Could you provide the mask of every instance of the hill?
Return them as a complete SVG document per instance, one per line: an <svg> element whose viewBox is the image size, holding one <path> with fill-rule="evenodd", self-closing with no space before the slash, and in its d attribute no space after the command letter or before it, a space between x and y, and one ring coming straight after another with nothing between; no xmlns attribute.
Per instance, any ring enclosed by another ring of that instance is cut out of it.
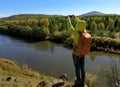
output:
<svg viewBox="0 0 120 87"><path fill-rule="evenodd" d="M107 14L96 11L92 11L81 15L82 16L92 16L101 15L105 15Z"/></svg>
<svg viewBox="0 0 120 87"><path fill-rule="evenodd" d="M48 17L59 17L63 15L53 15L41 14L17 14L19 15L14 15L7 17L1 19L12 19L13 21L13 19L17 20L22 19L34 19Z"/></svg>
<svg viewBox="0 0 120 87"><path fill-rule="evenodd" d="M1 19L15 20L29 19L34 19L43 18L47 17L47 18L51 17L49 18L53 17L51 18L56 17L63 17L63 15L56 15L42 14L16 14L18 15L13 15L8 17L0 18ZM109 16L118 15L119 17L119 14L107 14L100 12L96 11L92 11L81 15L78 16L104 16L102 15Z"/></svg>

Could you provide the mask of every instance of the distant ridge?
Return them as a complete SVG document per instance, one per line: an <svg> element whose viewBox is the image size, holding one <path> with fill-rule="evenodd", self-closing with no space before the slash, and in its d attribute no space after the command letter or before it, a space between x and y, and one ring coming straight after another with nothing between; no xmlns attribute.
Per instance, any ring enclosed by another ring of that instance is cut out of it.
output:
<svg viewBox="0 0 120 87"><path fill-rule="evenodd" d="M13 15L8 17L4 17L0 18L1 19L8 19L12 20L16 19L14 20L25 19L31 19L44 18L49 17L47 18L56 17L62 17L65 15L61 15L53 14L55 15L43 14L15 14L17 15ZM120 14L107 14L100 12L96 11L93 11L80 15L77 16L120 16Z"/></svg>
<svg viewBox="0 0 120 87"><path fill-rule="evenodd" d="M63 15L53 15L41 14L17 14L19 15L14 15L7 17L2 18L5 19L34 19L38 18L51 17L59 17Z"/></svg>
<svg viewBox="0 0 120 87"><path fill-rule="evenodd" d="M105 15L107 14L103 13L97 11L93 11L80 15L83 16L94 16L101 15Z"/></svg>

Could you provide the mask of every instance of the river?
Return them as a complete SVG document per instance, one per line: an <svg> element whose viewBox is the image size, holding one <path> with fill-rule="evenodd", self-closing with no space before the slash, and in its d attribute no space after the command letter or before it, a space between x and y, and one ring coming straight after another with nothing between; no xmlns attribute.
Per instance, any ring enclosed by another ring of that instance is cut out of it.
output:
<svg viewBox="0 0 120 87"><path fill-rule="evenodd" d="M26 65L30 68L39 72L42 74L52 76L57 77L61 75L66 73L67 74L69 78L74 78L75 74L74 71L74 67L72 57L72 53L70 49L64 48L62 44L58 44L48 41L37 42L31 43L33 42L27 42L23 40L15 39L15 38L3 35L0 35L0 57L6 58L16 62L18 65L23 66L21 65ZM90 52L89 55L86 55L85 62L86 72L88 72L96 74L99 68L100 67L105 64L109 64L111 61L115 61L119 66L120 62L120 55L116 54L107 53L103 52L98 52L94 51L96 52Z"/></svg>

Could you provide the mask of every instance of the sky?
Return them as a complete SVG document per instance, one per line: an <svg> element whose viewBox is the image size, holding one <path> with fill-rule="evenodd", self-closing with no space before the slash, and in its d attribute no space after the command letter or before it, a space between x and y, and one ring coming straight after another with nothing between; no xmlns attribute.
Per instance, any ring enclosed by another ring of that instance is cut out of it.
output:
<svg viewBox="0 0 120 87"><path fill-rule="evenodd" d="M96 11L108 14L120 14L120 0L1 0L0 3L0 17L5 17L13 15L22 14L44 14L55 15L53 14L60 15L80 15L88 12L95 11Z"/></svg>

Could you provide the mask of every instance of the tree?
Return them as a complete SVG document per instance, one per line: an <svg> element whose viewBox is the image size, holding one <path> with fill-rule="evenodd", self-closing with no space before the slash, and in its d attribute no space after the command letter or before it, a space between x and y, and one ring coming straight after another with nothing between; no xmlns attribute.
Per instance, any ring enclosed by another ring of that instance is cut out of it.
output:
<svg viewBox="0 0 120 87"><path fill-rule="evenodd" d="M23 36L28 37L32 37L32 29L28 24L27 26L23 26L20 30L20 34Z"/></svg>
<svg viewBox="0 0 120 87"><path fill-rule="evenodd" d="M33 39L40 40L46 39L45 38L48 34L48 30L47 32L48 29L44 27L40 27L35 25L33 26L32 27L33 33L32 37L33 35Z"/></svg>
<svg viewBox="0 0 120 87"><path fill-rule="evenodd" d="M0 26L0 33L6 33L8 29L8 27L6 26Z"/></svg>
<svg viewBox="0 0 120 87"><path fill-rule="evenodd" d="M109 23L108 28L110 31L111 32L115 31L114 30L114 20L111 18L109 18L109 22L107 23Z"/></svg>
<svg viewBox="0 0 120 87"><path fill-rule="evenodd" d="M52 33L59 30L58 29L57 23L55 19L51 19L50 21L49 28L50 33Z"/></svg>
<svg viewBox="0 0 120 87"><path fill-rule="evenodd" d="M97 26L96 22L93 21L90 25L90 29L91 33L95 35L95 32L97 28Z"/></svg>
<svg viewBox="0 0 120 87"><path fill-rule="evenodd" d="M98 25L98 29L104 29L105 27L104 23L102 22L101 21Z"/></svg>
<svg viewBox="0 0 120 87"><path fill-rule="evenodd" d="M43 18L39 20L39 24L37 25L42 26L43 26L47 28L49 27L49 19L47 18Z"/></svg>

